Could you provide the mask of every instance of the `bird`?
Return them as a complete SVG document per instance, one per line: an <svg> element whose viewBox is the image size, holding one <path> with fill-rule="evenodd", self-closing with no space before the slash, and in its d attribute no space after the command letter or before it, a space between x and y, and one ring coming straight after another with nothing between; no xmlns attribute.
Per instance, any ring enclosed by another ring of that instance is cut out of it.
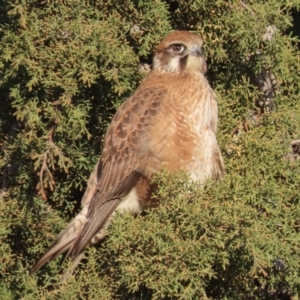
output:
<svg viewBox="0 0 300 300"><path fill-rule="evenodd" d="M216 95L205 76L207 69L203 48L203 39L201 35L186 31L177 30L171 32L163 38L154 51L152 69L150 73L140 84L132 96L127 99L118 109L113 117L105 135L102 153L87 182L87 187L81 201L82 207L80 212L52 243L49 248L33 266L31 272L36 272L49 261L66 252L66 257L74 261L81 257L85 249L103 239L109 231L109 225L116 211L128 211L135 216L147 208L159 205L152 195L156 187L151 180L155 174L163 170L173 173L181 171L187 173L190 181L202 184L208 179L220 179L226 174L223 160L216 136L218 117L218 108Z"/></svg>

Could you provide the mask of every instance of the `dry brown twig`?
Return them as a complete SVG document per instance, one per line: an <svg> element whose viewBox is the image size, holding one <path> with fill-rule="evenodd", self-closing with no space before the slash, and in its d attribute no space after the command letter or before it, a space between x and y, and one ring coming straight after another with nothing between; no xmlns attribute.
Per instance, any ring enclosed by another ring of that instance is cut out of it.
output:
<svg viewBox="0 0 300 300"><path fill-rule="evenodd" d="M49 177L50 181L49 179L50 188L53 189L54 187L55 182L53 178L53 176L49 168L48 167L47 162L50 152L50 151L54 144L53 141L53 135L55 130L54 126L53 126L50 131L48 137L48 143L50 147L41 155L42 164L41 168L39 172L39 182L37 185L38 194L42 197L44 201L47 201L47 196L44 187L44 176L45 172Z"/></svg>

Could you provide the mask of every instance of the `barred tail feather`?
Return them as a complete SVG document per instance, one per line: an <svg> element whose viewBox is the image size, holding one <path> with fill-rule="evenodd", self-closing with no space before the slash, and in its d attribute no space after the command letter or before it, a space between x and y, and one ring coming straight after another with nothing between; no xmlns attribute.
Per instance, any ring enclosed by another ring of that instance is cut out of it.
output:
<svg viewBox="0 0 300 300"><path fill-rule="evenodd" d="M81 211L75 218L58 236L50 246L49 248L34 265L31 270L31 273L35 273L44 265L49 261L54 259L61 254L69 250L72 246L77 237L81 235L82 230L87 221L87 216L86 218L88 208L84 206Z"/></svg>

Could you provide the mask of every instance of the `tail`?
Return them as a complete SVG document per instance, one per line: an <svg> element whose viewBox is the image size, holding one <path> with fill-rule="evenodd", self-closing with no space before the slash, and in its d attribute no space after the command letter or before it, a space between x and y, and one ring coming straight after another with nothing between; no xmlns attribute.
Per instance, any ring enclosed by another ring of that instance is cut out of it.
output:
<svg viewBox="0 0 300 300"><path fill-rule="evenodd" d="M80 212L72 221L58 236L50 246L46 253L42 255L40 259L35 263L31 270L31 274L37 272L41 267L61 254L68 250L72 247L74 242L79 235L81 235L82 230L87 221L87 214L88 206L84 206ZM80 252L74 259L81 254Z"/></svg>
<svg viewBox="0 0 300 300"><path fill-rule="evenodd" d="M34 265L31 270L31 274L37 272L41 267L61 254L69 250L74 246L74 242L78 239L82 232L83 228L87 222L87 218L88 208L91 200L94 194L97 190L97 174L99 167L99 160L91 174L87 183L87 188L83 197L81 201L83 207L79 214L75 217L72 221L58 236L50 246L48 250ZM75 259L82 253L78 253L78 254L70 258Z"/></svg>

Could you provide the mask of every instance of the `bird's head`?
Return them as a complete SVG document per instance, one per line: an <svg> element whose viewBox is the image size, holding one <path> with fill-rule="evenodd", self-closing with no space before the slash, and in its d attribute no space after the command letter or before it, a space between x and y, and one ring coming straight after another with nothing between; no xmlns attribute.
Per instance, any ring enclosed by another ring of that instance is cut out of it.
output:
<svg viewBox="0 0 300 300"><path fill-rule="evenodd" d="M153 70L157 70L166 73L172 73L176 74L186 72L199 72L205 74L207 69L206 66L206 61L203 52L203 40L201 36L192 33L187 31L174 31L167 35L157 47L154 54L153 66Z"/></svg>

